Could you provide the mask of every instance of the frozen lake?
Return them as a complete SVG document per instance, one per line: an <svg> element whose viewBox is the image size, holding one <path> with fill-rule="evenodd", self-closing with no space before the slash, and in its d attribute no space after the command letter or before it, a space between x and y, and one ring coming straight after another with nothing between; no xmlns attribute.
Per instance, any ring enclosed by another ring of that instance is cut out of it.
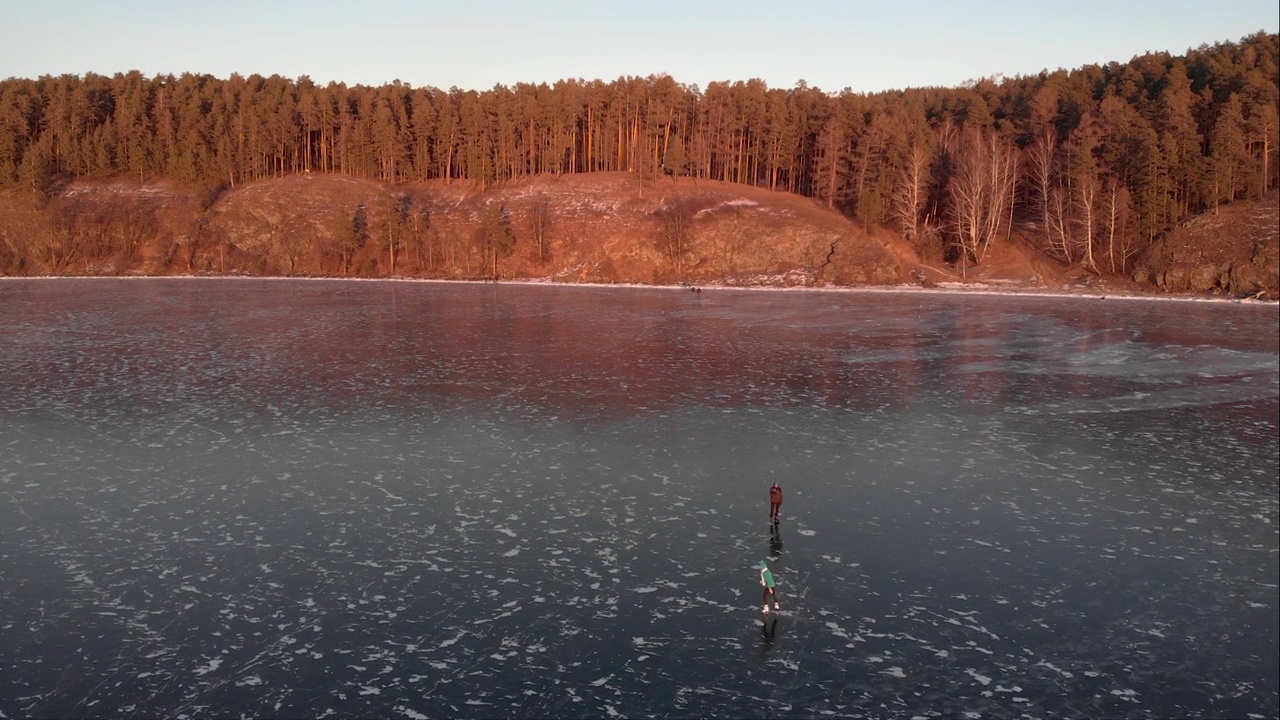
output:
<svg viewBox="0 0 1280 720"><path fill-rule="evenodd" d="M1275 305L889 293L761 292L270 280L0 280L0 716L781 717L914 715L956 717L1276 717L1280 710L1277 483L1280 376ZM770 557L783 613L762 621L756 564ZM767 491L777 481L786 491L778 534L769 533Z"/></svg>

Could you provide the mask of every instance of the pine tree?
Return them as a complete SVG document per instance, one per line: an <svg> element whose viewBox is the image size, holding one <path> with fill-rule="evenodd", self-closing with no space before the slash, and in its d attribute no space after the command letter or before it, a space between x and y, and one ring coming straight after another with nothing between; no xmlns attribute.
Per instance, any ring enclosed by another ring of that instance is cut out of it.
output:
<svg viewBox="0 0 1280 720"><path fill-rule="evenodd" d="M1213 127L1209 147L1212 184L1211 199L1215 213L1220 202L1232 202L1236 197L1249 162L1244 130L1244 120L1240 98L1233 93L1221 109Z"/></svg>

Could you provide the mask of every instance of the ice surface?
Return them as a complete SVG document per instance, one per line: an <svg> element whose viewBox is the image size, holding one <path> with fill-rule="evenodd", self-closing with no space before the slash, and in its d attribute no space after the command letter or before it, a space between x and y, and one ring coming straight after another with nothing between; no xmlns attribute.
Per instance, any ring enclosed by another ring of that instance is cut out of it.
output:
<svg viewBox="0 0 1280 720"><path fill-rule="evenodd" d="M946 716L1276 716L1278 687L1277 592L1277 318L1274 306L893 294L781 293L256 280L17 280L0 286L0 716L762 716L942 714ZM785 612L761 620L756 563L769 557ZM767 488L776 480L787 490L777 534L767 526Z"/></svg>

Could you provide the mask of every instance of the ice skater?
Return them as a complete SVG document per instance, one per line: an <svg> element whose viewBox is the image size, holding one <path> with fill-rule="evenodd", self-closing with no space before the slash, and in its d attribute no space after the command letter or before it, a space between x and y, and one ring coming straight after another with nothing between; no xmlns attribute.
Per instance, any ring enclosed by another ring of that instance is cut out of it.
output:
<svg viewBox="0 0 1280 720"><path fill-rule="evenodd" d="M772 599L774 612L780 611L780 603L778 599L775 580L768 566L766 561L761 561L758 566L760 571L760 582L763 589L762 604L762 613L768 613L770 599Z"/></svg>
<svg viewBox="0 0 1280 720"><path fill-rule="evenodd" d="M779 484L775 483L771 486L769 493L770 501L770 519L772 523L777 524L779 520L780 507L782 503L783 497L782 489Z"/></svg>

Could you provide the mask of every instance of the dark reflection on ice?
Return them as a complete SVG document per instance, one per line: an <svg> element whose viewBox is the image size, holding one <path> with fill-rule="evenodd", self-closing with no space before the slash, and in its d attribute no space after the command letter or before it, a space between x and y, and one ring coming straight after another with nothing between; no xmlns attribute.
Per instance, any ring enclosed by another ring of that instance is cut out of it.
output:
<svg viewBox="0 0 1280 720"><path fill-rule="evenodd" d="M1275 716L1278 711L1277 409L1280 386L1274 306L893 294L788 293L257 280L0 281L0 716L801 716ZM766 557L779 581L781 616L761 616L756 564ZM777 480L787 489L781 521L769 527L767 488Z"/></svg>

